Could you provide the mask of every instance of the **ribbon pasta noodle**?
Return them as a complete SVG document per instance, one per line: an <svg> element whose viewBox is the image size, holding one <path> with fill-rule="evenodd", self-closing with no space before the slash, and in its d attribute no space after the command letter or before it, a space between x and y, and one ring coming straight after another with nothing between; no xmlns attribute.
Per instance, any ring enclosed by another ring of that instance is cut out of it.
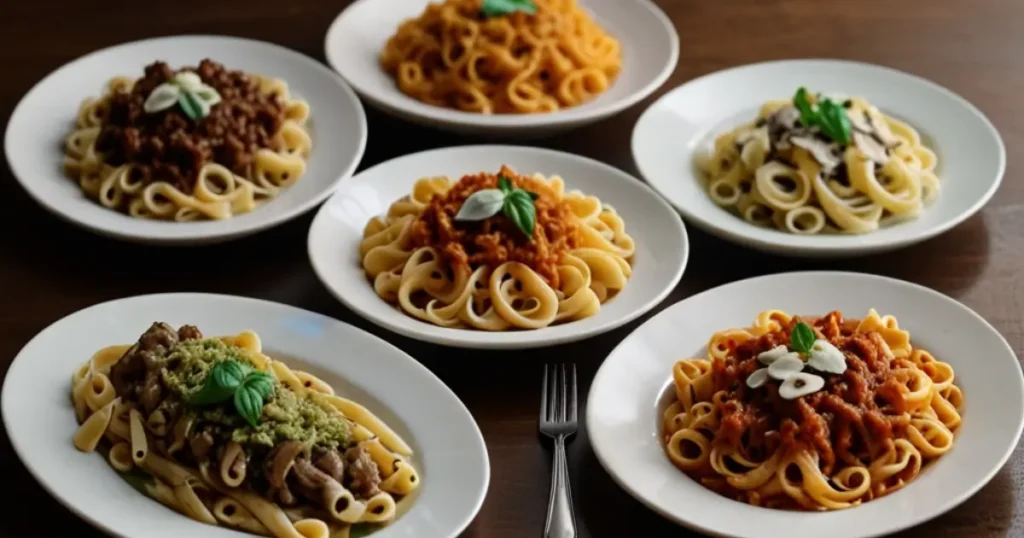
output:
<svg viewBox="0 0 1024 538"><path fill-rule="evenodd" d="M910 343L910 334L891 316L880 317L873 309L864 319L846 319L837 311L820 318L800 318L777 310L762 312L751 327L719 331L710 338L707 357L677 361L672 370L675 395L663 414L662 433L666 455L675 466L708 488L738 501L771 508L806 510L833 510L854 506L897 491L916 478L925 466L951 450L960 421L964 395L954 383L953 368ZM812 331L815 344L793 368L822 369L821 354L830 346L838 352L840 374L821 373L822 382L813 385L806 373L778 375L775 365L800 354L788 351L802 323ZM777 377L787 378L778 385Z"/></svg>
<svg viewBox="0 0 1024 538"><path fill-rule="evenodd" d="M707 179L706 191L713 202L734 212L749 223L795 234L844 233L859 234L871 232L888 223L913 219L940 194L940 182L936 172L938 159L934 151L923 145L920 135L910 125L885 114L862 98L849 98L840 104L851 124L848 144L834 141L817 126L804 125L795 101L772 101L762 105L756 120L719 135L715 140L712 155L701 159L701 167ZM822 102L821 96L807 96L811 105Z"/></svg>
<svg viewBox="0 0 1024 538"><path fill-rule="evenodd" d="M428 5L419 17L404 21L380 53L380 64L395 80L403 93L428 104L484 114L551 112L591 100L610 86L621 71L621 44L606 32L573 0L535 0L536 14L515 12L499 16L481 16L481 0L446 0Z"/></svg>
<svg viewBox="0 0 1024 538"><path fill-rule="evenodd" d="M84 193L104 206L138 218L183 221L211 219L217 220L252 211L300 179L304 173L313 142L305 126L310 110L306 101L291 96L286 81L228 70L207 59L197 67L173 71L160 61L148 67L143 78L117 77L109 81L102 97L86 99L80 106L74 130L65 139L64 171L76 180ZM205 117L191 118L176 106L148 113L144 108L151 96L181 73L195 73L219 95Z"/></svg>
<svg viewBox="0 0 1024 538"><path fill-rule="evenodd" d="M180 513L201 522L277 538L328 538L348 535L353 525L386 525L398 517L401 502L420 488L420 478L410 459L413 449L391 428L362 405L335 395L328 384L310 373L294 370L262 353L259 336L249 331L221 338L204 338L195 327L186 325L177 330L164 323L156 323L132 346L110 346L99 351L73 373L71 395L80 426L72 441L83 452L105 449L109 464L120 473L139 468L151 476L143 488L149 496ZM235 392L264 382L267 389L255 424L243 416L235 398L209 398L208 388L233 375L237 381Z"/></svg>
<svg viewBox="0 0 1024 538"><path fill-rule="evenodd" d="M504 166L497 175L484 173L466 176L457 182L444 177L427 177L416 181L410 194L394 202L384 216L372 218L366 225L360 247L362 265L379 296L415 318L444 327L500 331L515 329L534 329L593 316L626 285L632 273L633 239L626 233L624 221L611 206L578 191L566 191L562 177L524 176ZM498 214L478 222L460 222L456 217L463 205L478 191L493 189L503 179L535 196L536 228L531 238L513 226L507 215ZM375 431L386 444L390 436Z"/></svg>

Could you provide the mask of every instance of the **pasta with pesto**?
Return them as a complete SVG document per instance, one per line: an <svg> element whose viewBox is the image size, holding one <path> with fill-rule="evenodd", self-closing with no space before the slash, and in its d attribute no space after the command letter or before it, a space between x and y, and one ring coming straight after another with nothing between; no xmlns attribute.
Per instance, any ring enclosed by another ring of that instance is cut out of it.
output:
<svg viewBox="0 0 1024 538"><path fill-rule="evenodd" d="M346 535L355 526L375 527L395 521L400 505L420 488L420 476L410 460L414 451L395 431L361 405L334 393L331 387L310 373L295 371L264 354L259 337L250 330L230 337L205 338L195 326L185 325L176 330L165 323L154 323L132 346L118 345L102 348L72 374L72 401L80 426L72 441L83 452L105 449L110 465L120 473L139 469L150 475L144 489L150 497L197 521L276 538L333 538Z"/></svg>

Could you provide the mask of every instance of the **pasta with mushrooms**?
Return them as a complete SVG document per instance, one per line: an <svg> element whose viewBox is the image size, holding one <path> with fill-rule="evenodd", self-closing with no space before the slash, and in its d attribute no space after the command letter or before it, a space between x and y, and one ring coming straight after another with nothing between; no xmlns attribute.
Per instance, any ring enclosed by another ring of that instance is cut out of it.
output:
<svg viewBox="0 0 1024 538"><path fill-rule="evenodd" d="M73 373L71 394L75 415L81 424L72 441L83 453L105 448L109 464L120 473L139 468L152 477L144 486L150 497L197 521L277 538L322 538L345 536L353 526L378 526L395 520L400 502L419 488L419 474L410 461L412 450L400 436L363 406L335 394L331 387L311 374L293 370L264 354L258 335L248 331L230 337L204 338L196 327L185 325L176 330L165 323L155 323L132 345L115 345L101 349Z"/></svg>
<svg viewBox="0 0 1024 538"><path fill-rule="evenodd" d="M874 231L884 224L917 218L925 206L939 196L940 184L936 171L938 160L936 153L924 145L918 132L906 123L885 114L862 98L852 98L837 102L820 95L812 96L801 88L792 100L772 101L761 106L757 120L717 136L712 155L703 162L708 194L714 203L732 210L749 223L796 234L843 233L861 234Z"/></svg>

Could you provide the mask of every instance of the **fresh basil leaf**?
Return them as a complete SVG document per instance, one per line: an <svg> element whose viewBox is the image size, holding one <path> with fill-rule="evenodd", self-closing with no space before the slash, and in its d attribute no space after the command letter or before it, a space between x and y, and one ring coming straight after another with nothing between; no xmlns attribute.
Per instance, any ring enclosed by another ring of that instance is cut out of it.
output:
<svg viewBox="0 0 1024 538"><path fill-rule="evenodd" d="M178 102L184 113L193 121L197 121L205 115L203 111L203 106L190 91L182 91L179 96Z"/></svg>
<svg viewBox="0 0 1024 538"><path fill-rule="evenodd" d="M516 11L521 11L531 15L536 14L536 6L532 0L483 0L481 4L481 14L485 17L489 18L507 15Z"/></svg>
<svg viewBox="0 0 1024 538"><path fill-rule="evenodd" d="M795 351L805 353L810 351L816 339L815 333L810 326L803 322L798 322L794 327L791 333L790 348Z"/></svg>
<svg viewBox="0 0 1024 538"><path fill-rule="evenodd" d="M211 373L207 375L203 385L200 390L191 394L188 400L189 404L195 406L204 406L216 404L226 401L231 398L235 391L235 387L226 387L218 384Z"/></svg>
<svg viewBox="0 0 1024 538"><path fill-rule="evenodd" d="M274 385L274 378L269 374L265 372L253 372L244 380L244 386L256 391L265 399L272 393Z"/></svg>
<svg viewBox="0 0 1024 538"><path fill-rule="evenodd" d="M536 218L536 210L532 199L526 191L522 190L515 190L507 196L504 206L505 213L514 223L527 237L532 239L534 231Z"/></svg>
<svg viewBox="0 0 1024 538"><path fill-rule="evenodd" d="M455 217L454 220L459 221L480 221L498 214L501 210L506 198L506 194L500 190L496 189L484 189L475 192L468 198L463 203Z"/></svg>
<svg viewBox="0 0 1024 538"><path fill-rule="evenodd" d="M210 375L219 387L234 389L237 388L252 370L252 368L237 361L233 360L228 360L216 364L210 373Z"/></svg>
<svg viewBox="0 0 1024 538"><path fill-rule="evenodd" d="M810 102L808 97L806 88L800 87L794 96L793 101L794 105L800 113L802 123L807 127L814 125L818 121L819 115Z"/></svg>
<svg viewBox="0 0 1024 538"><path fill-rule="evenodd" d="M245 383L234 392L234 404L237 412L253 427L257 427L262 416L263 404L263 397L258 389L249 383Z"/></svg>
<svg viewBox="0 0 1024 538"><path fill-rule="evenodd" d="M845 111L842 106L830 100L824 100L820 105L821 115L824 123L828 126L826 132L834 141L846 144L850 143L851 131L851 123Z"/></svg>
<svg viewBox="0 0 1024 538"><path fill-rule="evenodd" d="M507 195L509 193L514 189L514 186L510 179L502 176L498 178L497 184L500 191Z"/></svg>

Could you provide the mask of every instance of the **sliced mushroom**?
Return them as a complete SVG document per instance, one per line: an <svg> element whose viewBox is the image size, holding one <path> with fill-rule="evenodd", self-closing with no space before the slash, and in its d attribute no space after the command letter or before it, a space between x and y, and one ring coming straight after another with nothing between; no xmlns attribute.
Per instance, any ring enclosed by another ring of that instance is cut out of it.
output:
<svg viewBox="0 0 1024 538"><path fill-rule="evenodd" d="M741 161L748 170L755 170L764 163L770 150L770 145L768 131L766 127L756 129L752 130L746 138L741 151Z"/></svg>
<svg viewBox="0 0 1024 538"><path fill-rule="evenodd" d="M798 120L800 119L800 112L793 106L784 106L771 115L769 119L769 124L778 126L788 130L794 129Z"/></svg>
<svg viewBox="0 0 1024 538"><path fill-rule="evenodd" d="M887 163L889 159L888 151L885 146L880 143L875 137L861 132L856 131L852 133L855 146L869 159L874 162L883 165Z"/></svg>
<svg viewBox="0 0 1024 538"><path fill-rule="evenodd" d="M827 176L841 163L841 159L834 150L839 148L838 144L830 144L819 139L805 136L795 136L790 139L791 143L808 151L811 155L821 166L823 175Z"/></svg>

